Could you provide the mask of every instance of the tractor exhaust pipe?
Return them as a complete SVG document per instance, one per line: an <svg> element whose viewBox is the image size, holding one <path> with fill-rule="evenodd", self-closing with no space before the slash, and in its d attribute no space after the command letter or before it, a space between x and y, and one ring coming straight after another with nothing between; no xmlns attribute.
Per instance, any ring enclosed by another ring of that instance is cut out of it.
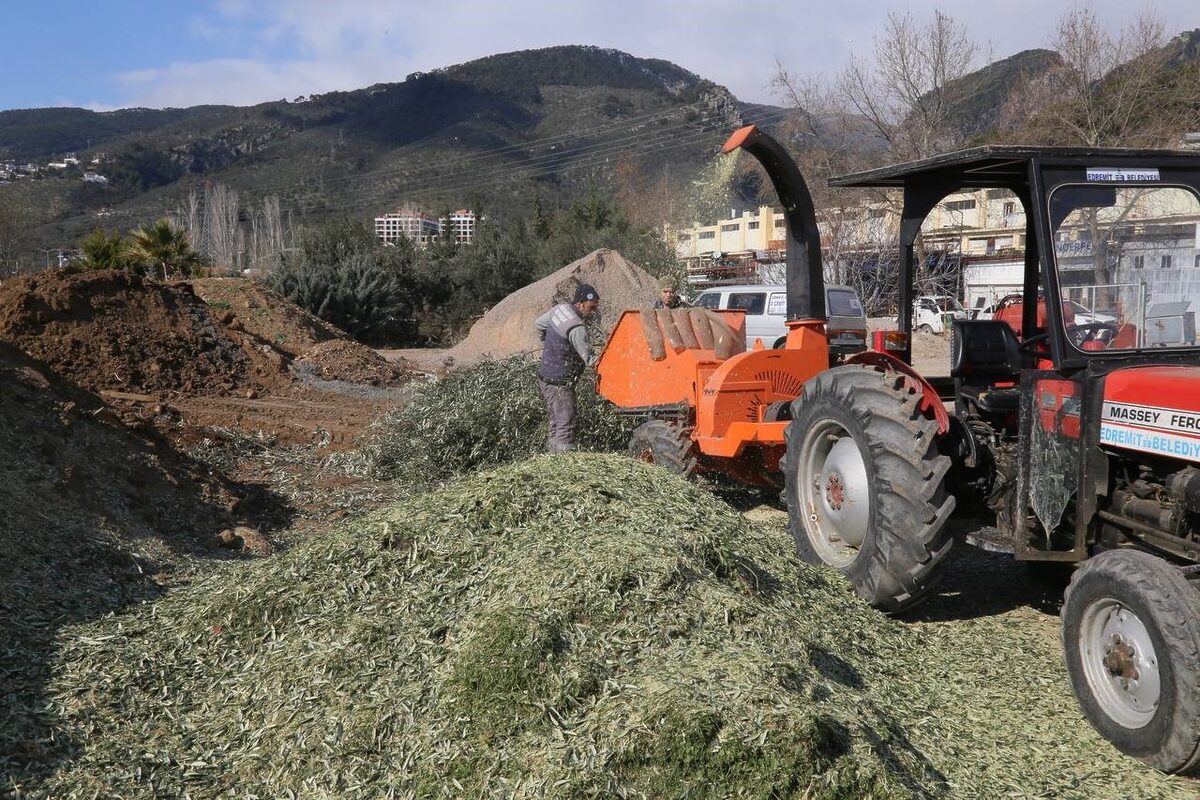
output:
<svg viewBox="0 0 1200 800"><path fill-rule="evenodd" d="M826 314L820 239L812 198L802 175L794 161L776 140L752 124L735 131L722 148L722 153L728 153L740 147L748 152L761 163L772 183L783 207L788 235L786 250L787 321L825 323L827 318Z"/></svg>

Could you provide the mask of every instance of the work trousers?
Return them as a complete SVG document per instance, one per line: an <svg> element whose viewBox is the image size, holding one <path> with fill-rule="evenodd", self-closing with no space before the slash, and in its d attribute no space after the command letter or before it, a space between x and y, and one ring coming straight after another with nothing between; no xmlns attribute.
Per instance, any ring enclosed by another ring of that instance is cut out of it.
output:
<svg viewBox="0 0 1200 800"><path fill-rule="evenodd" d="M576 424L576 397L574 385L556 385L547 383L539 379L539 389L546 404L549 421L548 451L553 453L573 450Z"/></svg>

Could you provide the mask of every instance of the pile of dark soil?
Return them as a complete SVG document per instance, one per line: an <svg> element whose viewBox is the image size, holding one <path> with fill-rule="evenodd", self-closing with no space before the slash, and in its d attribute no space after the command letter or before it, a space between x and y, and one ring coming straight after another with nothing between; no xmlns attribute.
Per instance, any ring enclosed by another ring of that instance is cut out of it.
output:
<svg viewBox="0 0 1200 800"><path fill-rule="evenodd" d="M228 394L247 389L268 390L289 384L285 358L248 335L218 322L186 283L168 285L122 271L72 272L62 270L12 279L0 287L0 338L11 342L81 386L95 392L102 389L151 393Z"/></svg>
<svg viewBox="0 0 1200 800"><path fill-rule="evenodd" d="M412 366L400 361L392 367L372 349L355 341L343 331L311 314L260 283L245 278L208 278L189 281L195 292L208 305L213 316L224 324L246 332L286 356L296 371L304 371L323 380L374 386L390 386L414 378Z"/></svg>
<svg viewBox="0 0 1200 800"><path fill-rule="evenodd" d="M188 282L195 292L208 306L215 317L225 319L292 358L300 357L316 344L333 340L352 341L346 333L297 306L267 287L251 279L226 277L193 279Z"/></svg>
<svg viewBox="0 0 1200 800"><path fill-rule="evenodd" d="M158 395L249 396L289 392L296 380L289 368L298 357L323 380L389 386L411 377L406 369L394 369L370 349L257 284L243 279L208 279L170 284L119 271L79 272L61 270L13 279L0 287L0 340L8 340L88 390Z"/></svg>

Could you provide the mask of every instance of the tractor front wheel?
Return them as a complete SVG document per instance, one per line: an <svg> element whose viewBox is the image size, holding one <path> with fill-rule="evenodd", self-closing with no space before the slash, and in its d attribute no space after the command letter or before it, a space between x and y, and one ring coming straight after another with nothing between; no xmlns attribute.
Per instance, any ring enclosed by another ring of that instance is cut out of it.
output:
<svg viewBox="0 0 1200 800"><path fill-rule="evenodd" d="M809 563L834 567L847 577L859 595L878 608L894 613L918 604L940 580L942 562L954 543L945 524L955 504L942 483L951 459L939 454L936 444L937 425L919 410L921 395L899 375L863 365L848 365L827 370L807 382L792 407L792 421L786 431L787 452L783 467L790 528L800 557Z"/></svg>
<svg viewBox="0 0 1200 800"><path fill-rule="evenodd" d="M661 466L673 473L689 479L696 471L697 461L694 444L688 435L686 430L663 420L653 419L640 425L632 432L627 452L633 458Z"/></svg>
<svg viewBox="0 0 1200 800"><path fill-rule="evenodd" d="M1197 609L1200 598L1178 568L1149 553L1124 549L1104 552L1084 562L1075 573L1066 592L1061 617L1063 648L1072 687L1083 711L1096 730L1120 750L1168 773L1194 771L1200 764L1200 614Z"/></svg>

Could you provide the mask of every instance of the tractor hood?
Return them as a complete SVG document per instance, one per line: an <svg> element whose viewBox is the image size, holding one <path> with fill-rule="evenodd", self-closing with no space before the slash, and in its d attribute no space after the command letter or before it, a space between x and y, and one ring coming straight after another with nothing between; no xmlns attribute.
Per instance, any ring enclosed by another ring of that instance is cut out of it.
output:
<svg viewBox="0 0 1200 800"><path fill-rule="evenodd" d="M1200 462L1200 367L1186 366L1154 366L1122 369L1109 374L1105 379L1104 398L1101 420L1100 442L1104 446L1136 451Z"/></svg>

